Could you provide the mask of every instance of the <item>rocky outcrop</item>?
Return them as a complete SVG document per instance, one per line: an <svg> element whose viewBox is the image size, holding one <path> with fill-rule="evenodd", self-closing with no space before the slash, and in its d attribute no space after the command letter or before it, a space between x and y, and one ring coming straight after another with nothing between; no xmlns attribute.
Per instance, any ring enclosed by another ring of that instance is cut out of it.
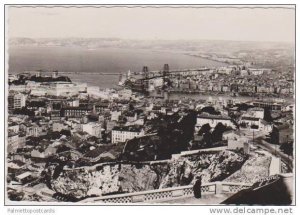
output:
<svg viewBox="0 0 300 215"><path fill-rule="evenodd" d="M269 174L269 168L271 161L271 157L270 155L268 156L264 154L259 154L258 153L251 155L249 158L241 168L233 174L226 178L225 181L239 183L245 183L252 184L258 180L262 178L266 178Z"/></svg>
<svg viewBox="0 0 300 215"><path fill-rule="evenodd" d="M99 196L112 193L123 192L133 192L186 185L191 184L196 175L203 175L203 182L215 181L224 179L239 169L243 164L247 158L240 153L229 151L220 151L216 152L201 152L195 155L182 156L177 159L159 162L146 163L137 165L131 164L109 164L93 169L85 169L63 170L59 177L51 182L52 189L63 194L70 194L78 198L94 195Z"/></svg>
<svg viewBox="0 0 300 215"><path fill-rule="evenodd" d="M213 152L205 152L195 155L185 157L181 157L175 161L170 163L170 170L166 177L161 181L160 188L188 185L191 184L192 180L198 175L202 175L202 182L205 183L206 182L219 181L223 180L230 175L239 169L240 169L246 159L246 157L234 152L230 151L222 151L217 153Z"/></svg>

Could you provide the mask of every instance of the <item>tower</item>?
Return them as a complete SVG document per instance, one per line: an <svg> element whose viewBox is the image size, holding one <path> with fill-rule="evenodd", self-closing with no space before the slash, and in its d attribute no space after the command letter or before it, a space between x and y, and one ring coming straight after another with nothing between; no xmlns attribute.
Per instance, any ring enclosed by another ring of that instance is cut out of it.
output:
<svg viewBox="0 0 300 215"><path fill-rule="evenodd" d="M143 74L144 78L148 78L149 74L148 72L148 68L149 67L145 66L143 68Z"/></svg>
<svg viewBox="0 0 300 215"><path fill-rule="evenodd" d="M132 71L128 70L127 75L127 79L130 79L131 77L131 72Z"/></svg>
<svg viewBox="0 0 300 215"><path fill-rule="evenodd" d="M149 83L149 74L148 67L146 66L143 67L143 73L142 71L143 75L143 89L144 91L148 91Z"/></svg>
<svg viewBox="0 0 300 215"><path fill-rule="evenodd" d="M39 70L35 72L35 76L37 77L41 77L41 70Z"/></svg>
<svg viewBox="0 0 300 215"><path fill-rule="evenodd" d="M163 70L163 74L166 75L169 73L169 65L168 64L164 64Z"/></svg>
<svg viewBox="0 0 300 215"><path fill-rule="evenodd" d="M58 76L58 71L56 70L57 71L53 71L52 74L52 78L57 78Z"/></svg>
<svg viewBox="0 0 300 215"><path fill-rule="evenodd" d="M169 73L169 65L168 64L164 64L163 71L163 83L164 85L166 80L165 79L166 77Z"/></svg>

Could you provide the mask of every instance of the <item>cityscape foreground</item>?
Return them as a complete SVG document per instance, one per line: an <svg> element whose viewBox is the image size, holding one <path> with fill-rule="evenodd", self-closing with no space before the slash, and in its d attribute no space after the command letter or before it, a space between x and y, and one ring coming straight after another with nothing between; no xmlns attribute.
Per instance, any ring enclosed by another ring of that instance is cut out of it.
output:
<svg viewBox="0 0 300 215"><path fill-rule="evenodd" d="M294 157L293 151L294 139L294 77L288 68L286 72L275 71L271 68L261 68L245 62L238 62L215 68L173 69L166 63L160 71L150 71L146 65L139 72L120 73L119 82L107 90L84 83L73 82L68 76L61 75L60 71L28 71L17 74L9 74L7 157L7 196L10 201L18 201L100 203L221 204L268 204L289 205L293 203ZM200 176L202 198L195 198L192 187Z"/></svg>

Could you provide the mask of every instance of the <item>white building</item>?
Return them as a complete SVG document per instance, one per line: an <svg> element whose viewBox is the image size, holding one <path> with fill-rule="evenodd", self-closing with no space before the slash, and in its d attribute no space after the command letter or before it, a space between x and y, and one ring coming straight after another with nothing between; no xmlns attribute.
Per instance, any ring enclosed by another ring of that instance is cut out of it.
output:
<svg viewBox="0 0 300 215"><path fill-rule="evenodd" d="M61 122L54 122L52 125L52 129L53 131L57 131L60 132L62 130L67 129L68 126Z"/></svg>
<svg viewBox="0 0 300 215"><path fill-rule="evenodd" d="M48 95L61 96L68 96L77 95L79 92L79 90L76 84L75 83L65 82L55 82L50 84L50 88L49 92L47 92Z"/></svg>
<svg viewBox="0 0 300 215"><path fill-rule="evenodd" d="M248 109L246 113L243 114L243 117L251 117L261 119L265 118L264 117L264 110L263 108L259 108L255 107L257 108L252 108Z"/></svg>
<svg viewBox="0 0 300 215"><path fill-rule="evenodd" d="M10 152L16 152L17 149L19 144L19 136L18 134L13 132L9 132L8 135L8 137L7 142L8 140L7 151Z"/></svg>
<svg viewBox="0 0 300 215"><path fill-rule="evenodd" d="M26 106L26 101L27 97L26 95L19 93L21 94L15 94L13 98L13 105L14 109L19 109Z"/></svg>
<svg viewBox="0 0 300 215"><path fill-rule="evenodd" d="M96 122L88 122L90 123L82 124L82 130L83 132L87 132L89 135L94 136L98 138L101 138L101 124L100 124Z"/></svg>
<svg viewBox="0 0 300 215"><path fill-rule="evenodd" d="M26 85L15 85L11 84L13 85L9 85L9 91L21 92L25 92L26 90Z"/></svg>
<svg viewBox="0 0 300 215"><path fill-rule="evenodd" d="M112 111L110 112L111 116L111 121L118 121L119 120L119 116L121 116L121 111Z"/></svg>
<svg viewBox="0 0 300 215"><path fill-rule="evenodd" d="M245 76L249 75L249 74L248 70L241 70L240 72L241 76Z"/></svg>
<svg viewBox="0 0 300 215"><path fill-rule="evenodd" d="M157 78L154 78L149 80L149 86L153 86L154 88L159 87L161 87L164 83L163 82L163 78L161 77Z"/></svg>
<svg viewBox="0 0 300 215"><path fill-rule="evenodd" d="M131 98L132 96L132 90L128 89L123 89L119 91L118 90L119 97L123 99L127 99L127 100Z"/></svg>
<svg viewBox="0 0 300 215"><path fill-rule="evenodd" d="M217 115L205 114L201 114L197 116L197 121L195 127L196 132L198 132L203 125L208 124L213 128L219 123L221 123L225 126L234 128L236 127L231 120L231 118L227 116Z"/></svg>
<svg viewBox="0 0 300 215"><path fill-rule="evenodd" d="M8 130L14 132L14 133L18 133L19 131L19 126L20 128L19 124L18 124L14 122L10 123L8 125Z"/></svg>
<svg viewBox="0 0 300 215"><path fill-rule="evenodd" d="M86 90L85 89L85 87L75 83L67 82L52 82L50 83L44 83L39 85L34 84L30 87L28 87L28 89L30 88L31 90L31 95L40 96L50 95L55 96L69 96L78 95L80 91Z"/></svg>
<svg viewBox="0 0 300 215"><path fill-rule="evenodd" d="M227 141L228 147L228 149L234 150L237 149L244 148L244 142L245 144L248 140L246 136L239 131L235 131L231 130L223 133L223 140Z"/></svg>
<svg viewBox="0 0 300 215"><path fill-rule="evenodd" d="M218 71L216 71L220 74L224 74L229 75L232 73L233 69L229 67L222 67L218 68Z"/></svg>
<svg viewBox="0 0 300 215"><path fill-rule="evenodd" d="M35 150L31 151L31 157L42 158L46 158L56 153L57 149L57 148L52 147L48 147L45 151L41 152L39 150Z"/></svg>
<svg viewBox="0 0 300 215"><path fill-rule="evenodd" d="M112 130L112 137L111 139L112 143L126 142L128 140L132 139L136 137L140 137L145 135L144 131L141 127L133 126L129 126L127 127L114 127Z"/></svg>
<svg viewBox="0 0 300 215"><path fill-rule="evenodd" d="M68 101L68 106L73 107L79 107L79 100L77 99L72 100Z"/></svg>
<svg viewBox="0 0 300 215"><path fill-rule="evenodd" d="M242 116L239 122L240 128L240 129L249 130L253 130L269 132L271 131L273 127L272 124L267 123L265 120L258 118L252 117L248 117Z"/></svg>
<svg viewBox="0 0 300 215"><path fill-rule="evenodd" d="M37 137L41 135L42 129L41 127L35 124L28 124L23 126L26 133L27 138L28 136L32 136Z"/></svg>

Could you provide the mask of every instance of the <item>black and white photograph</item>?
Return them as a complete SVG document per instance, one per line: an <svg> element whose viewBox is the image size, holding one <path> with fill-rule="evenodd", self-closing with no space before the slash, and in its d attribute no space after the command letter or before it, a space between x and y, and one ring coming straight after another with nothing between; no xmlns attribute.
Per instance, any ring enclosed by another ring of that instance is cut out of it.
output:
<svg viewBox="0 0 300 215"><path fill-rule="evenodd" d="M222 205L295 206L295 136L296 16L296 5L291 4L281 5L174 5L96 5L9 4L5 6L5 100L4 187L5 205L154 205L179 205L199 206Z"/></svg>

